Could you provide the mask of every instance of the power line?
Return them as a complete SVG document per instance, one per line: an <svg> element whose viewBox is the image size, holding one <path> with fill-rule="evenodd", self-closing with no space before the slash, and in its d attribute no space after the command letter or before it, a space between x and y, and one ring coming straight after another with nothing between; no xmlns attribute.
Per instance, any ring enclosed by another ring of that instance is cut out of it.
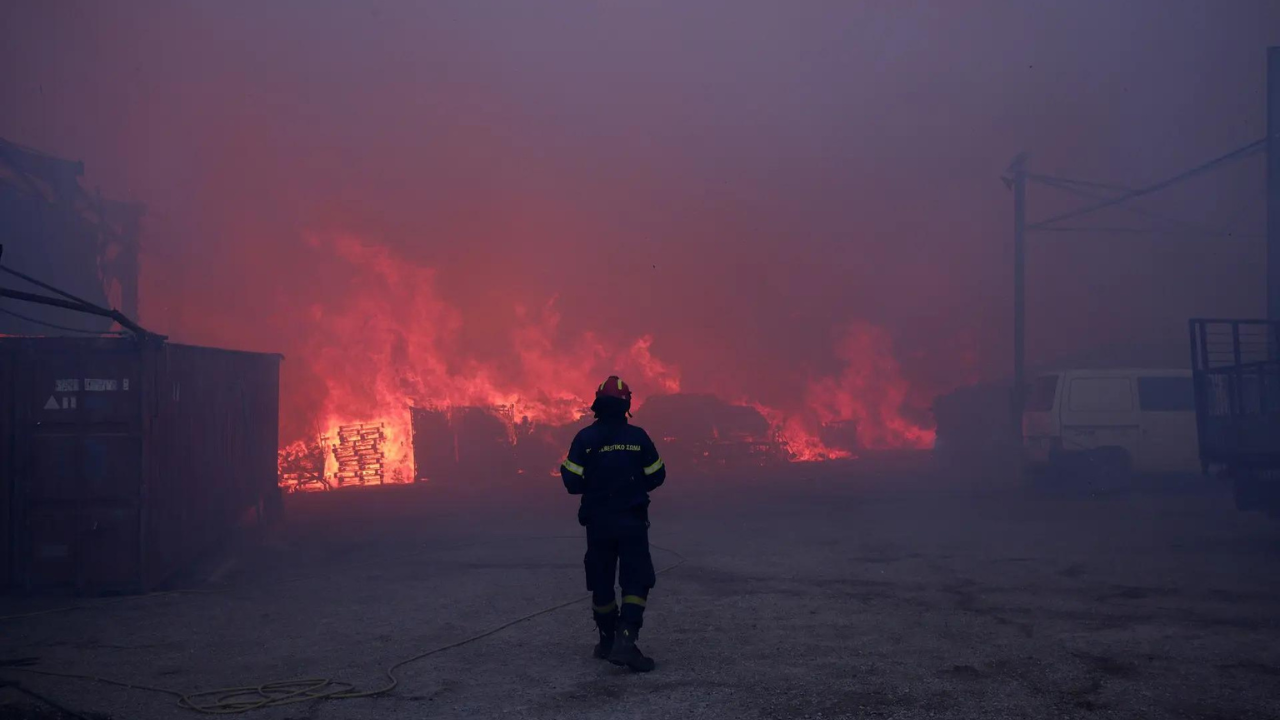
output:
<svg viewBox="0 0 1280 720"><path fill-rule="evenodd" d="M154 335L135 323L123 314L116 310L99 306L11 268L0 265L0 271L14 276L68 299L60 300L56 298L4 288L0 288L0 297L4 297L63 308L94 315L108 317L140 337L149 337Z"/></svg>
<svg viewBox="0 0 1280 720"><path fill-rule="evenodd" d="M105 309L81 298L59 289L23 273L8 267L0 265L0 272L6 273L23 280L40 288L54 293L74 302L101 310Z"/></svg>
<svg viewBox="0 0 1280 720"><path fill-rule="evenodd" d="M1058 189L1089 200L1100 201L1113 199L1114 196L1110 197L1086 191L1065 182L1050 177L1040 176L1037 181L1051 188ZM1143 216L1153 220L1177 226L1194 227L1193 224L1174 219L1161 216L1141 208L1127 206L1120 209L1130 213ZM1124 192L1131 192L1133 188L1122 188L1114 186ZM1199 231L1203 231L1203 228L1195 227ZM1095 184L1100 188L1103 184Z"/></svg>
<svg viewBox="0 0 1280 720"><path fill-rule="evenodd" d="M1064 213L1026 226L1027 229L1043 230L1045 226L1087 214L1159 191L1212 170L1223 164L1240 159L1262 151L1266 147L1267 139L1263 138L1170 178L1142 188L1132 190L1119 196L1082 208Z"/></svg>
<svg viewBox="0 0 1280 720"><path fill-rule="evenodd" d="M1029 173L1025 176L1029 180L1035 181L1054 186L1068 185L1095 188L1118 192L1129 192L1133 190L1131 186L1068 178L1039 174Z"/></svg>
<svg viewBox="0 0 1280 720"><path fill-rule="evenodd" d="M29 317L0 307L0 313L11 316L29 323L67 332L97 335L124 335L119 331L100 331L81 328L75 328L63 326Z"/></svg>
<svg viewBox="0 0 1280 720"><path fill-rule="evenodd" d="M1166 230L1155 228L1109 227L1069 226L1067 227L1039 228L1036 232L1057 234L1074 233L1086 233L1161 236L1179 237L1189 239L1208 239L1219 238L1242 239L1260 239L1266 236L1258 233L1236 233L1228 231L1215 232L1211 231L1182 231Z"/></svg>
<svg viewBox="0 0 1280 720"><path fill-rule="evenodd" d="M1259 234L1238 233L1230 230L1214 230L1200 224L1164 216L1141 208L1128 206L1120 208L1121 210L1181 229L1183 234L1200 234L1206 237L1228 237L1246 239L1264 237ZM1048 176L1037 176L1035 179L1044 185L1090 200L1110 200L1106 196L1083 190L1067 183L1084 184L1078 181L1069 181ZM1064 230L1056 228L1035 227L1036 232L1059 232ZM1076 228L1076 232L1103 231L1099 228ZM1135 232L1140 230L1120 228L1116 232ZM1247 208L1247 204L1232 214L1237 215ZM1102 183L1092 183L1093 186L1104 187ZM1111 186L1117 188L1123 186Z"/></svg>

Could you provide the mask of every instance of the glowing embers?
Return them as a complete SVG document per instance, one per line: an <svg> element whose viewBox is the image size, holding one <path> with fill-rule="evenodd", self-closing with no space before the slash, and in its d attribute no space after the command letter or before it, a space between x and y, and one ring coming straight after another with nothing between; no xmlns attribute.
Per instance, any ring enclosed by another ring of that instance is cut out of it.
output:
<svg viewBox="0 0 1280 720"><path fill-rule="evenodd" d="M365 424L339 426L337 434L337 441L332 445L331 450L337 469L333 476L334 481L338 486L351 485L383 484L384 480L385 455L384 448L386 436L381 425Z"/></svg>

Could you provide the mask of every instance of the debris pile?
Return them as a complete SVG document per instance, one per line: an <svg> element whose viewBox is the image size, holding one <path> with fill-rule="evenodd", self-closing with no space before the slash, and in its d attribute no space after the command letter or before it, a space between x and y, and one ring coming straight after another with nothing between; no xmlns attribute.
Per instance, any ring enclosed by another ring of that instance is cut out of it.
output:
<svg viewBox="0 0 1280 720"><path fill-rule="evenodd" d="M321 438L305 443L297 443L279 451L279 463L280 485L288 492L312 490L328 490L332 488L325 476L324 444Z"/></svg>

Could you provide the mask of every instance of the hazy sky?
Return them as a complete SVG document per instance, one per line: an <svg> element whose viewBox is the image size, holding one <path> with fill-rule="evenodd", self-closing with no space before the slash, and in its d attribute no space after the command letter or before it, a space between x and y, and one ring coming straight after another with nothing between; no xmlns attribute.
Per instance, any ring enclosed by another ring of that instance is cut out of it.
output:
<svg viewBox="0 0 1280 720"><path fill-rule="evenodd" d="M113 197L143 201L151 210L142 298L144 319L181 339L289 352L302 346L296 302L315 294L320 270L300 239L308 233L347 232L387 244L409 261L437 268L441 294L468 316L469 341L483 347L501 308L559 297L563 333L654 334L654 354L680 364L687 389L751 386L762 395L793 392L787 378L833 370L832 331L855 319L885 327L912 382L930 390L1007 371L1009 350L1012 198L998 179L1015 152L1029 150L1033 171L1133 185L1154 181L1263 136L1265 48L1280 43L1280 3L1261 0L826 2L285 2L32 2L0 8L0 136L87 163L87 182ZM1260 242L1105 236L1033 238L1028 275L1030 360L1044 363L1095 347L1181 346L1187 316L1259 315L1264 299ZM1142 207L1252 233L1262 231L1262 163L1257 158ZM1031 188L1032 218L1066 206L1054 190ZM1142 221L1117 211L1098 218L1100 226Z"/></svg>

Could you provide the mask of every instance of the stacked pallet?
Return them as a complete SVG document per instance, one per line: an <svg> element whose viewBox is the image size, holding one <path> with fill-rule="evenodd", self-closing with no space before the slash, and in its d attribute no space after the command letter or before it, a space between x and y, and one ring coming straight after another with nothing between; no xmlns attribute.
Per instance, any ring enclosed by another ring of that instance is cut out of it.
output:
<svg viewBox="0 0 1280 720"><path fill-rule="evenodd" d="M325 490L331 489L322 472L287 472L281 474L281 486L285 492L299 492L313 490Z"/></svg>
<svg viewBox="0 0 1280 720"><path fill-rule="evenodd" d="M385 456L383 447L386 437L380 425L365 425L348 425L339 427L337 440L332 449L337 465L337 472L333 475L339 485L349 485L382 484L384 480L384 462Z"/></svg>

